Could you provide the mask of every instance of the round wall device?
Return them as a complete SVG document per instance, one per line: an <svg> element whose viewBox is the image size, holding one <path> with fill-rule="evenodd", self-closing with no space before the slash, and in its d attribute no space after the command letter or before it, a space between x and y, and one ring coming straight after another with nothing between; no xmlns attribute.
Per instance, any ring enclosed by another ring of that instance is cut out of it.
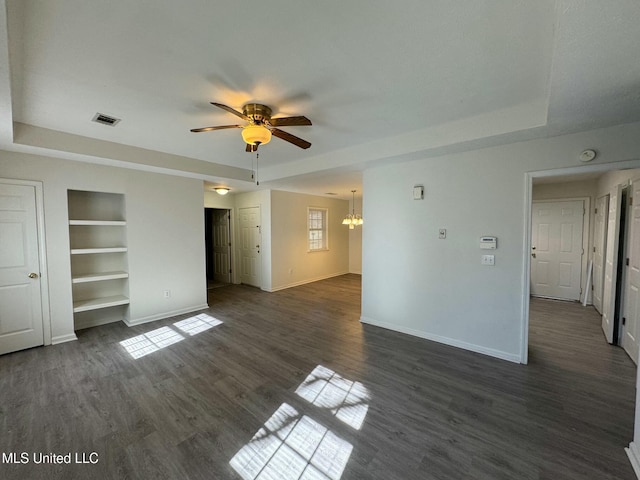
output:
<svg viewBox="0 0 640 480"><path fill-rule="evenodd" d="M592 160L596 157L596 153L594 150L588 149L582 152L579 156L579 160L583 162L588 162Z"/></svg>

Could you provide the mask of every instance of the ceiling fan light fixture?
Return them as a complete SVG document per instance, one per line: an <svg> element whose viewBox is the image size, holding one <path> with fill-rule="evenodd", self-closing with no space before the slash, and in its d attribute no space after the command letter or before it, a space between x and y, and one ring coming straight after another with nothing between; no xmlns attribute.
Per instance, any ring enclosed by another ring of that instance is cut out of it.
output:
<svg viewBox="0 0 640 480"><path fill-rule="evenodd" d="M242 133L243 140L250 145L263 145L269 143L272 135L269 129L262 125L257 125L253 124L247 126L243 128Z"/></svg>
<svg viewBox="0 0 640 480"><path fill-rule="evenodd" d="M225 187L218 187L214 188L214 191L220 195L226 195L230 190L229 188Z"/></svg>

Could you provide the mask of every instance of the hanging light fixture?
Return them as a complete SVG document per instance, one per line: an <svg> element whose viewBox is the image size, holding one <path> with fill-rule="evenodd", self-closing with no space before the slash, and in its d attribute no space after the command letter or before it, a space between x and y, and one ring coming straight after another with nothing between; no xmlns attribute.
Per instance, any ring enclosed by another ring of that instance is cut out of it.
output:
<svg viewBox="0 0 640 480"><path fill-rule="evenodd" d="M242 136L245 142L250 145L263 145L269 143L272 135L270 130L263 125L255 124L251 124L243 128L242 132Z"/></svg>
<svg viewBox="0 0 640 480"><path fill-rule="evenodd" d="M342 224L344 225L348 225L350 229L355 229L355 226L359 226L363 224L363 219L361 215L355 213L355 194L356 190L352 190L352 212L347 214L347 216L343 219Z"/></svg>

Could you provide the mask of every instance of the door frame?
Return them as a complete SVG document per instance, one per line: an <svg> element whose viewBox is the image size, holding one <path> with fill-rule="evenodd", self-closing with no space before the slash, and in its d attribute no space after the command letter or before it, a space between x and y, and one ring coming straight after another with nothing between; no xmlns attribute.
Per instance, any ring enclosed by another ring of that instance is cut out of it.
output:
<svg viewBox="0 0 640 480"><path fill-rule="evenodd" d="M590 297L590 290L587 288L586 281L588 265L589 242L590 222L590 214L589 216L591 206L589 197L571 197L569 198L532 200L532 204L531 207L533 207L533 203L553 203L560 202L583 201L584 214L583 212L582 246L583 252L581 256L581 271L580 286L581 290L580 297L580 301L582 301L583 292L587 292L587 301Z"/></svg>
<svg viewBox="0 0 640 480"><path fill-rule="evenodd" d="M0 177L0 184L28 186L34 187L35 195L37 238L39 260L40 280L40 294L42 314L43 330L43 345L52 345L52 333L50 311L50 304L47 263L47 255L45 235L44 208L43 183L39 181L12 179Z"/></svg>
<svg viewBox="0 0 640 480"><path fill-rule="evenodd" d="M604 269L606 261L607 233L608 217L610 193L608 193L599 197L596 197L595 202L594 209L598 207L598 199L605 199L606 206L604 207L605 221L603 227L601 238L596 238L597 234L596 230L597 224L594 218L594 223L593 230L594 234L593 251L595 257L596 240L602 243L602 255L603 261L601 266L602 270L599 281L601 287L599 292L600 304L600 308L598 309L595 304L595 287L592 293L592 302L597 311L602 315L603 303L602 304L604 289ZM595 268L592 275L592 282L595 282ZM595 267L595 261L593 266Z"/></svg>
<svg viewBox="0 0 640 480"><path fill-rule="evenodd" d="M534 178L561 176L582 173L605 173L609 171L640 168L640 159L601 164L585 165L548 170L526 172L524 176L524 195L522 260L523 274L521 281L522 288L521 337L521 346L520 363L528 364L529 317L530 307L530 287L531 265L530 257L531 247L531 236L532 206L533 200L532 195Z"/></svg>
<svg viewBox="0 0 640 480"><path fill-rule="evenodd" d="M236 250L232 279L234 284L242 284L242 275L241 271L242 267L241 262L242 262L241 245L242 240L241 235L241 210L244 209L256 208L259 210L260 218L259 222L260 242L260 285L255 287L265 290L264 272L265 272L263 255L264 247L264 239L263 234L264 230L263 217L263 209L262 204L253 205L249 204L236 207L237 211L237 221L233 230L237 230L237 235L238 241L234 243Z"/></svg>
<svg viewBox="0 0 640 480"><path fill-rule="evenodd" d="M208 207L204 206L205 214L205 230L207 226L207 221L206 216L209 210L214 211L214 210L225 211L228 216L228 229L229 243L228 247L229 263L229 267L231 271L229 274L229 283L234 284L234 276L236 272L234 261L235 261L234 246L234 236L233 234L234 230L232 222L232 208ZM205 244L205 256L213 255L213 244ZM205 231L205 242L209 234ZM212 262L215 266L215 263L212 259ZM209 268L208 262L206 267ZM209 280L208 276L206 280Z"/></svg>
<svg viewBox="0 0 640 480"><path fill-rule="evenodd" d="M623 243L622 258L630 261L631 257L630 251L632 244L632 234L635 233L640 237L640 232L633 232L633 209L639 204L629 204L629 197L633 200L634 184L640 184L640 177L636 177L631 179L629 184L623 188L623 193L626 188L626 194L623 198L623 205L626 201L626 218L624 218L625 230L620 235ZM620 299L619 308L620 318L629 316L628 307L628 295L631 284L630 271L631 265L623 265L620 273L619 271L620 289ZM632 358L637 366L640 364L640 360L637 354L635 360L623 345L624 335L626 331L625 326L620 319L618 326L619 329L617 341L619 346L623 348L628 355ZM635 242L640 241L640 238L635 238ZM635 337L639 336L637 328ZM640 198L635 201L640 202Z"/></svg>

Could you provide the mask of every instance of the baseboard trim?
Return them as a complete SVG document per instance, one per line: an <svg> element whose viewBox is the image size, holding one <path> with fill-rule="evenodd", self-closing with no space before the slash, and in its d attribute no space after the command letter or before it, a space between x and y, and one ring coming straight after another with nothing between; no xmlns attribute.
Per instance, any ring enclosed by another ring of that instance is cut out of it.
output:
<svg viewBox="0 0 640 480"><path fill-rule="evenodd" d="M70 334L63 335L57 336L53 336L52 338L51 345L55 345L72 341L77 341L77 337L74 332Z"/></svg>
<svg viewBox="0 0 640 480"><path fill-rule="evenodd" d="M631 442L628 448L625 448L625 452L626 452L635 473L637 478L640 479L640 447L636 442Z"/></svg>
<svg viewBox="0 0 640 480"><path fill-rule="evenodd" d="M346 271L344 272L336 273L322 276L304 280L273 288L269 289L264 290L273 293L274 292L302 285L335 277L345 275L351 272Z"/></svg>
<svg viewBox="0 0 640 480"><path fill-rule="evenodd" d="M181 309L162 313L140 318L134 319L124 319L123 322L129 327L131 327L164 319L183 314L190 313L196 311L208 309L210 307L206 304L202 304L196 306L188 307Z"/></svg>
<svg viewBox="0 0 640 480"><path fill-rule="evenodd" d="M359 320L363 323L382 328L422 338L428 340L486 355L503 360L509 361L515 363L520 363L521 358L519 354L513 354L466 342L409 328L375 320L369 317L361 316Z"/></svg>

